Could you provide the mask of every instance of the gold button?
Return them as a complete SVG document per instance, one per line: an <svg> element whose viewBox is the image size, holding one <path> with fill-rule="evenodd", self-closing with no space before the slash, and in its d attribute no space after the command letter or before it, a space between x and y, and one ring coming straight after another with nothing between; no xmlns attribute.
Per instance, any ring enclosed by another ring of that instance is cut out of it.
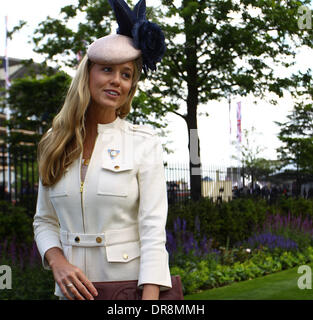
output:
<svg viewBox="0 0 313 320"><path fill-rule="evenodd" d="M79 236L75 237L75 242L79 243L80 242L80 238L78 237Z"/></svg>
<svg viewBox="0 0 313 320"><path fill-rule="evenodd" d="M121 168L117 165L113 168L117 169Z"/></svg>
<svg viewBox="0 0 313 320"><path fill-rule="evenodd" d="M128 259L128 255L126 253L124 254L123 255L124 260L127 260Z"/></svg>
<svg viewBox="0 0 313 320"><path fill-rule="evenodd" d="M96 240L97 243L101 243L102 242L102 238L101 237L97 237Z"/></svg>

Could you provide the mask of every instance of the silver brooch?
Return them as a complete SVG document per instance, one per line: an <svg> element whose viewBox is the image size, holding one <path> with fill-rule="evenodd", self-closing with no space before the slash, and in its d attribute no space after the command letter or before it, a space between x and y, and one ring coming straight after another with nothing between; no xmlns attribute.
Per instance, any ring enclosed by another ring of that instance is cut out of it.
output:
<svg viewBox="0 0 313 320"><path fill-rule="evenodd" d="M120 151L121 150L109 149L108 148L108 152L112 160L113 159L114 159L119 155Z"/></svg>

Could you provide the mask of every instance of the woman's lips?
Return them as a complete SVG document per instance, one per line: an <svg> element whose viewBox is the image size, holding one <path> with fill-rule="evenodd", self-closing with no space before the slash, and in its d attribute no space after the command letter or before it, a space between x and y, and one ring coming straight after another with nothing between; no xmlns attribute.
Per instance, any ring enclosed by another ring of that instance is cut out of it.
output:
<svg viewBox="0 0 313 320"><path fill-rule="evenodd" d="M118 98L119 96L119 94L115 95L111 94L107 91L104 91L107 96L114 98Z"/></svg>

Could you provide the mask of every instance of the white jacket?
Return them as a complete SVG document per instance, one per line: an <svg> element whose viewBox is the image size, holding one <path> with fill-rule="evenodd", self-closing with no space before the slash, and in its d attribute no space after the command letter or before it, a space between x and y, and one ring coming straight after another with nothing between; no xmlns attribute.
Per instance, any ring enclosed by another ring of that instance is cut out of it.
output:
<svg viewBox="0 0 313 320"><path fill-rule="evenodd" d="M66 171L61 180L51 187L44 187L39 180L39 186L36 213L33 224L36 243L45 269L50 269L43 255L49 248L60 247L68 261L82 270L90 281L138 280L138 286L148 283L160 285L161 291L171 287L168 256L165 246L166 236L165 228L167 216L167 192L162 154L162 147L157 134L149 127L132 124L118 117L110 124L98 124L98 133L93 152L87 171L84 184L80 183L82 153ZM56 282L55 296L64 296Z"/></svg>

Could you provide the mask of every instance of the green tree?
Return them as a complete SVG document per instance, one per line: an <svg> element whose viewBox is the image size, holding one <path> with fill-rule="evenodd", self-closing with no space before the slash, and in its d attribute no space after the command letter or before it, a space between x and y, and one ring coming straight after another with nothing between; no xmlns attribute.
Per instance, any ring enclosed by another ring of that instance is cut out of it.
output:
<svg viewBox="0 0 313 320"><path fill-rule="evenodd" d="M257 144L255 137L257 133L255 127L252 127L251 130L244 129L242 143L232 142L232 144L236 146L237 151L237 155L233 155L232 158L241 162L242 169L241 173L243 177L243 184L245 187L245 178L251 179L251 183L254 188L254 186L256 181L267 180L271 174L275 172L278 168L280 166L280 162L276 160L270 160L260 157L260 155L266 148Z"/></svg>
<svg viewBox="0 0 313 320"><path fill-rule="evenodd" d="M298 186L303 182L313 177L313 103L297 102L294 107L291 113L287 117L289 120L283 123L277 122L275 123L280 127L280 131L278 137L281 141L283 145L277 149L278 155L284 166L293 165L296 169L294 173Z"/></svg>
<svg viewBox="0 0 313 320"><path fill-rule="evenodd" d="M76 5L67 5L60 9L61 19L56 19L49 17L37 26L33 40L35 47L34 51L40 54L46 55L47 60L56 62L71 67L76 67L79 61L77 59L78 55L82 56L86 54L88 45L96 39L104 36L113 32L112 27L112 21L115 21L115 17L107 0L78 0ZM133 112L128 115L128 119L135 124L150 124L160 129L161 135L165 135L167 124L161 121L168 111L168 108L163 105L160 98L155 96L150 96L143 90L140 87L133 103ZM68 26L68 22L82 14L84 15L85 21L77 23L77 30L73 30ZM155 23L157 18L154 15L152 10L148 8L147 13ZM166 152L171 152L166 146L165 147ZM23 28L23 21L19 24ZM131 7L131 1L128 2Z"/></svg>
<svg viewBox="0 0 313 320"><path fill-rule="evenodd" d="M281 165L281 164L279 160L271 160L267 159L260 157L262 158L255 158L251 166L251 176L253 176L254 180L257 181L271 181L272 177L272 176L278 169Z"/></svg>
<svg viewBox="0 0 313 320"><path fill-rule="evenodd" d="M67 90L71 80L70 76L63 72L57 72L56 74L48 76L40 75L39 79L31 77L22 78L14 80L9 90L9 103L11 111L11 119L9 123L11 130L8 140L11 146L11 151L23 149L31 149L35 152L37 144L42 134L51 126L53 117L62 106L65 96ZM31 134L24 133L29 131Z"/></svg>
<svg viewBox="0 0 313 320"><path fill-rule="evenodd" d="M11 113L10 120L4 121L3 125L10 128L9 135L3 136L7 155L11 156L7 158L2 158L1 163L4 167L6 161L10 161L10 168L14 168L12 173L14 177L14 183L11 181L11 187L15 194L14 198L30 212L34 212L34 209L36 185L38 181L37 154L37 145L43 133L51 126L53 117L63 104L64 98L71 79L66 73L46 70L42 70L43 73L38 73L38 70L34 70L34 73L30 72L30 76L13 80L9 92L9 97L8 102L10 106ZM42 74L47 72L47 75Z"/></svg>
<svg viewBox="0 0 313 320"><path fill-rule="evenodd" d="M167 52L157 72L149 76L152 81L151 88L145 91L149 96L159 100L159 108L163 113L172 112L186 120L189 138L191 197L196 201L201 195L201 177L197 171L201 165L197 120L197 108L211 100L221 100L233 95L246 95L251 93L265 99L268 93L272 93L281 98L285 89L294 87L302 74L292 76L287 73L280 77L275 71L276 66L287 68L295 63L295 55L297 48L305 44L312 47L311 32L298 28L298 9L300 5L310 4L309 0L300 1L246 0L237 1L229 0L184 0L178 1L162 0L159 7L149 8L148 19L155 20L161 24L166 36ZM34 40L37 52L46 54L49 59L57 59L62 53L62 60L71 65L76 65L75 54L80 51L86 53L86 44L111 32L112 13L107 0L79 0L77 5L64 6L61 10L61 18L57 19L48 18L40 24L35 33ZM78 25L75 31L69 27L69 21L83 13L85 18ZM310 71L304 76L311 77ZM186 110L182 112L181 107ZM193 169L197 170L195 175Z"/></svg>

